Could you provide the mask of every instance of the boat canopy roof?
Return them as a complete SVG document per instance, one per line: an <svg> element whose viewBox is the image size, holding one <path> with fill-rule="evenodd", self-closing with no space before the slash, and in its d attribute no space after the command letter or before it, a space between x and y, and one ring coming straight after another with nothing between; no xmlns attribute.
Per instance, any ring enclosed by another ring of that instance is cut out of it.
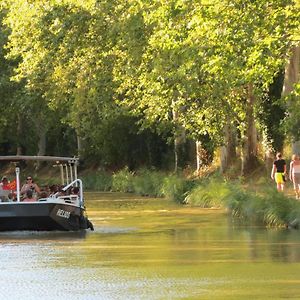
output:
<svg viewBox="0 0 300 300"><path fill-rule="evenodd" d="M14 156L0 156L0 161L9 161L13 162L24 161L52 161L58 163L67 162L72 164L73 163L77 163L79 160L79 158L75 157L66 157L46 156L32 156L20 155L16 155Z"/></svg>

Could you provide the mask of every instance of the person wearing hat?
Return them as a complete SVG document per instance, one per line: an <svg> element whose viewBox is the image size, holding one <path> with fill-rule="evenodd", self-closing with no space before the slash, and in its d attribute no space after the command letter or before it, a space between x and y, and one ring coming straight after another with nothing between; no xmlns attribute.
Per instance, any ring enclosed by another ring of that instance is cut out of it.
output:
<svg viewBox="0 0 300 300"><path fill-rule="evenodd" d="M1 180L1 181L0 185L2 190L10 190L8 178L5 176L3 176Z"/></svg>
<svg viewBox="0 0 300 300"><path fill-rule="evenodd" d="M10 191L9 182L7 177L5 176L3 176L0 183L0 198L1 202L4 202L8 201L8 195Z"/></svg>

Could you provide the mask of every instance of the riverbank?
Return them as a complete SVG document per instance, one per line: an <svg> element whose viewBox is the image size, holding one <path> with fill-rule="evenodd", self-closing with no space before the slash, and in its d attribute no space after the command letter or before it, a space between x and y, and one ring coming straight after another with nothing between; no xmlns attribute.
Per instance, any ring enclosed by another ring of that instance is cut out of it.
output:
<svg viewBox="0 0 300 300"><path fill-rule="evenodd" d="M227 210L234 220L246 224L256 224L271 227L289 227L298 228L300 217L300 202L294 198L293 191L291 183L287 183L287 187L283 194L276 191L275 184L263 170L257 170L250 176L245 178L237 177L221 176L217 171L205 174L200 177L192 176L192 174L181 173L175 174L155 170L143 169L132 171L126 168L113 173L102 170L89 169L81 170L80 174L86 191L118 192L135 194L147 197L158 197L168 199L182 205L187 205L191 207L214 208L221 208ZM28 175L33 176L40 186L58 183L60 177L59 168L51 168L45 166L38 171L32 166L27 166L21 174L23 179ZM4 169L1 173L9 176L13 173L13 169Z"/></svg>
<svg viewBox="0 0 300 300"><path fill-rule="evenodd" d="M93 174L88 174L83 176L86 188L93 190L133 193L144 196L157 197L163 197L181 204L193 207L214 208L219 208L226 209L235 221L245 224L252 224L261 225L269 227L289 227L298 228L300 217L300 201L295 200L291 183L287 183L287 189L282 193L277 193L274 181L258 172L255 176L247 178L229 179L216 173L201 178L184 176L184 174L169 174L162 172L151 170L141 170L134 172L125 169L120 171L110 175L104 172L97 172Z"/></svg>

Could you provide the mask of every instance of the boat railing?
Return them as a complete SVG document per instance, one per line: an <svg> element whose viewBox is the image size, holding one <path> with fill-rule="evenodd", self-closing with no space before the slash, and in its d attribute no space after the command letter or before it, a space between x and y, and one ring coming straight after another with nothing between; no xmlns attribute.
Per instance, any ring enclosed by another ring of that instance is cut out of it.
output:
<svg viewBox="0 0 300 300"><path fill-rule="evenodd" d="M71 187L74 186L78 186L79 184L79 203L82 208L84 205L83 188L83 184L81 179L78 178L76 179L67 185L61 190L66 191Z"/></svg>
<svg viewBox="0 0 300 300"><path fill-rule="evenodd" d="M58 201L64 203L79 205L80 205L80 199L78 195L71 195L57 196L57 197L53 195L53 196L42 198L41 198L36 201L41 202Z"/></svg>

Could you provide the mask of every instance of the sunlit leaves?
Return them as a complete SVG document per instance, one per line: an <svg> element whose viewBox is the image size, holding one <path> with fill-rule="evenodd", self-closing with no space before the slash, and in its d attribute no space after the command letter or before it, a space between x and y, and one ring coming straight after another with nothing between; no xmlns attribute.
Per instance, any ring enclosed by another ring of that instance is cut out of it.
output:
<svg viewBox="0 0 300 300"><path fill-rule="evenodd" d="M73 126L82 135L89 135L95 129L94 124L126 109L140 118L140 125L153 128L162 133L182 125L193 136L208 134L218 142L222 142L222 130L227 119L242 127L245 122L245 86L253 84L257 99L266 92L275 75L283 68L289 47L295 42L299 26L299 2L282 0L271 1L233 0L200 1L170 0L126 1L90 0L86 1L76 0L6 0L9 11L5 24L12 29L7 46L8 58L20 60L13 79L24 80L29 91L38 93L43 101L53 109L59 109L64 112L64 120ZM181 113L175 124L171 114L174 109Z"/></svg>

